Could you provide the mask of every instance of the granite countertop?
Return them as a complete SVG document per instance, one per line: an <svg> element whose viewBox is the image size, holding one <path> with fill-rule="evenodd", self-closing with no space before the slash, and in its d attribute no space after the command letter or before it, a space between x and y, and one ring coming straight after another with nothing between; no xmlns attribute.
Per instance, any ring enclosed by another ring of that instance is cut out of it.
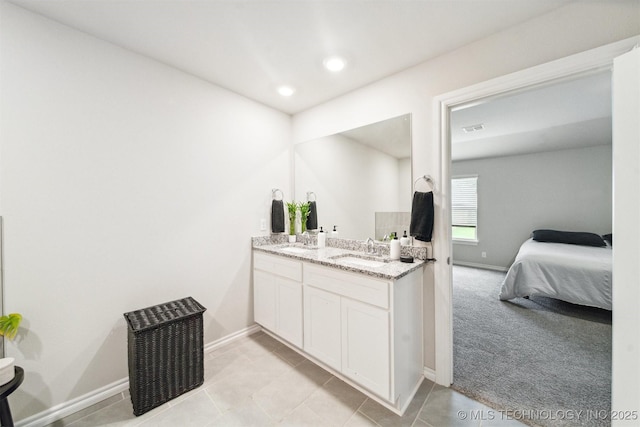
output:
<svg viewBox="0 0 640 427"><path fill-rule="evenodd" d="M254 241L253 246L254 250L321 265L358 273L377 278L396 280L419 268L423 267L425 261L415 258L413 263L405 263L398 260L394 261L390 260L388 256L373 256L360 251L336 247L317 248L316 246L306 246L300 243L286 243L264 244Z"/></svg>

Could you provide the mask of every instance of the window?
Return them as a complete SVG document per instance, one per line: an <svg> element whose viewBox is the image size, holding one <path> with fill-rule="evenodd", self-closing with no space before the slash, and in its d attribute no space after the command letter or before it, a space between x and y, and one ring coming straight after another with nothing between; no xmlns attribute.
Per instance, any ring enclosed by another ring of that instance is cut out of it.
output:
<svg viewBox="0 0 640 427"><path fill-rule="evenodd" d="M463 241L477 241L477 176L468 176L464 177L456 177L452 178L452 236L454 240Z"/></svg>

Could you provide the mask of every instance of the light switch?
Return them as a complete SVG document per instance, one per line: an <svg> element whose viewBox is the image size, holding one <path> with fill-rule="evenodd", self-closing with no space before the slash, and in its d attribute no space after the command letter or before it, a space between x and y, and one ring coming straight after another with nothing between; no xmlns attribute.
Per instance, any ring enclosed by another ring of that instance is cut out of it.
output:
<svg viewBox="0 0 640 427"><path fill-rule="evenodd" d="M260 222L260 230L262 231L266 231L266 219L261 219Z"/></svg>

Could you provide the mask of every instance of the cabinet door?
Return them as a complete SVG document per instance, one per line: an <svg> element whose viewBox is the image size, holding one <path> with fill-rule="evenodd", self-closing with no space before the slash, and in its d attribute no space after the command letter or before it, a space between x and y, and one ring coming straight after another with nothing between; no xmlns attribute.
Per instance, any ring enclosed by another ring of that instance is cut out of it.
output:
<svg viewBox="0 0 640 427"><path fill-rule="evenodd" d="M254 270L254 318L255 322L276 333L276 277L272 274L264 272L260 270Z"/></svg>
<svg viewBox="0 0 640 427"><path fill-rule="evenodd" d="M342 372L346 375L381 397L388 400L390 396L390 338L389 315L388 311L350 299L342 298Z"/></svg>
<svg viewBox="0 0 640 427"><path fill-rule="evenodd" d="M302 349L303 318L302 320L302 283L284 278L276 278L277 288L277 297L276 332L283 338L298 347Z"/></svg>
<svg viewBox="0 0 640 427"><path fill-rule="evenodd" d="M340 319L341 315L340 304L340 297L336 295L311 287L304 287L304 350L322 362L337 370L341 370L341 334Z"/></svg>

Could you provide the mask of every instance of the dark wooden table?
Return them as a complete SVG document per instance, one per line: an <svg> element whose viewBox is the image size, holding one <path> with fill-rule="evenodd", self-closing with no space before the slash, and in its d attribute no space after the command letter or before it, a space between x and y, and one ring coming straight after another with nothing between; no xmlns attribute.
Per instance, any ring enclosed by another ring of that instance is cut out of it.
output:
<svg viewBox="0 0 640 427"><path fill-rule="evenodd" d="M15 365L15 375L13 379L0 387L0 422L2 427L14 427L12 416L7 398L13 392L20 386L24 378L24 369Z"/></svg>

